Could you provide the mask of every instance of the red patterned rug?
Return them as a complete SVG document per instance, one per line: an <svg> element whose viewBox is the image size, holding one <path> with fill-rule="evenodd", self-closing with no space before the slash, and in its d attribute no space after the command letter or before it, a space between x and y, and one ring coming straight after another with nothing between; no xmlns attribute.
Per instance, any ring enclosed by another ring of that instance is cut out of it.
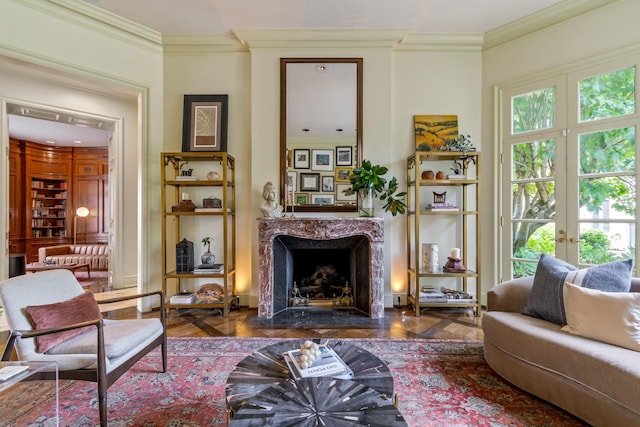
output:
<svg viewBox="0 0 640 427"><path fill-rule="evenodd" d="M348 343L360 346L386 362L393 374L399 409L410 426L584 426L585 424L563 411L514 387L496 375L484 361L482 342L431 340L347 339ZM228 375L237 363L256 350L283 340L267 338L224 338L169 338L169 368L166 374L158 373L160 358L159 350L149 354L113 385L108 390L109 426L226 426L225 384ZM86 382L60 381L60 426L98 426L97 392L95 384ZM16 412L18 426L52 426L53 402L43 397L35 404Z"/></svg>

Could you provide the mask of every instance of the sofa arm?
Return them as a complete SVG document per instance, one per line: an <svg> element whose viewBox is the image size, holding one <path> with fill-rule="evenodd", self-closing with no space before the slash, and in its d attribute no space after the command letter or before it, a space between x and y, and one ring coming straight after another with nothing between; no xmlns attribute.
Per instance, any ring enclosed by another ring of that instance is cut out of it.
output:
<svg viewBox="0 0 640 427"><path fill-rule="evenodd" d="M42 247L38 249L39 262L44 262L47 256L59 255L70 254L72 253L70 245L60 245L54 246Z"/></svg>
<svg viewBox="0 0 640 427"><path fill-rule="evenodd" d="M518 313L522 312L528 301L528 297L533 283L533 276L528 276L507 281L497 285L487 292L487 311L494 311L514 312Z"/></svg>

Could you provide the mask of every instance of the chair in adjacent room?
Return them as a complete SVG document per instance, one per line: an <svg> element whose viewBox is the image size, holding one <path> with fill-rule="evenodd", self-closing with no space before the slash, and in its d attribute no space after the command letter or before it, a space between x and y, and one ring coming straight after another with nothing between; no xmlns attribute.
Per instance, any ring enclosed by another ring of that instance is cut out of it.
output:
<svg viewBox="0 0 640 427"><path fill-rule="evenodd" d="M4 362L16 358L22 361L50 361L57 362L60 379L92 381L97 383L100 418L100 426L107 426L107 389L134 364L150 351L161 345L162 361L162 372L166 372L167 362L166 320L164 295L161 291L96 301L92 293L85 292L71 271L60 269L18 276L0 282L0 294L10 330L10 334L1 358ZM98 305L151 296L159 296L160 318L124 320L103 319ZM51 372L50 379L55 378L55 372Z"/></svg>

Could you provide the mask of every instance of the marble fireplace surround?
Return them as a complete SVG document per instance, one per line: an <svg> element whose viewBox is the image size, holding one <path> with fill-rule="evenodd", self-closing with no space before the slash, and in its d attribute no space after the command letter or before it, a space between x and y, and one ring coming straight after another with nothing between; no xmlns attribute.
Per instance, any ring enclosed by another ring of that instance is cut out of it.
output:
<svg viewBox="0 0 640 427"><path fill-rule="evenodd" d="M362 268L365 263L369 266L368 284L358 283L352 286L358 286L355 308L365 313L372 319L384 318L384 284L383 271L384 223L382 218L340 217L295 217L293 218L262 218L258 220L259 242L259 274L258 317L270 319L279 312L288 309L288 290L292 284L286 282L292 280L286 272L286 256L275 258L275 253L281 243L279 237L286 236L302 239L326 241L361 236L369 242L365 251L359 250L357 257L358 267Z"/></svg>

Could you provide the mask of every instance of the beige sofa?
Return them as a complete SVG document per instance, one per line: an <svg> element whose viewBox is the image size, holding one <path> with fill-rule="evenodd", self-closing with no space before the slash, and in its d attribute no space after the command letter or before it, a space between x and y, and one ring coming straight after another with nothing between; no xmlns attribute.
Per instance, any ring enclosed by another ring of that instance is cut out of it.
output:
<svg viewBox="0 0 640 427"><path fill-rule="evenodd" d="M496 286L487 293L487 310L482 317L485 358L490 367L501 376L518 387L566 410L594 426L623 426L640 425L640 353L632 350L574 335L560 330L561 326L544 320L520 314L527 303L534 277L528 277L512 280ZM632 279L631 292L640 292L640 279Z"/></svg>
<svg viewBox="0 0 640 427"><path fill-rule="evenodd" d="M92 271L99 270L108 270L108 252L106 244L69 244L39 248L38 254L39 256L39 262L54 262L63 264L76 263L88 263Z"/></svg>

